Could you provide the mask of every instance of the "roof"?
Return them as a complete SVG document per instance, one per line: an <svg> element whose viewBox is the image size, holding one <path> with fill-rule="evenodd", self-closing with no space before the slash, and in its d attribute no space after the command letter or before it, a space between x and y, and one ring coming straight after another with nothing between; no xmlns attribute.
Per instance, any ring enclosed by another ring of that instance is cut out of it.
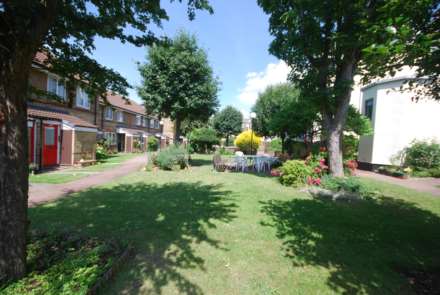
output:
<svg viewBox="0 0 440 295"><path fill-rule="evenodd" d="M147 114L145 108L141 105L128 98L124 98L124 97L118 94L107 93L107 99L108 103L116 107L129 111L143 115Z"/></svg>
<svg viewBox="0 0 440 295"><path fill-rule="evenodd" d="M50 110L45 110L37 108L29 107L27 112L28 116L32 117L36 117L48 119L53 119L57 120L66 121L71 124L75 126L87 127L92 128L97 128L97 126L79 118L75 116L61 112L57 112Z"/></svg>
<svg viewBox="0 0 440 295"><path fill-rule="evenodd" d="M426 80L426 78L424 77L404 76L399 76L397 77L385 78L371 83L367 85L362 87L361 90L363 91L372 87L388 83L396 82L401 81L407 82L405 81L415 80L417 81L422 80Z"/></svg>

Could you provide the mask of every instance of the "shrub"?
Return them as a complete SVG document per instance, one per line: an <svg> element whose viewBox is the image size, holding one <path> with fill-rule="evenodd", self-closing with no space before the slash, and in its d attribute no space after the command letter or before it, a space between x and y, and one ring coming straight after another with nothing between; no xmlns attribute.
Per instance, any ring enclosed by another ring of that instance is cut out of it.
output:
<svg viewBox="0 0 440 295"><path fill-rule="evenodd" d="M224 148L225 147L221 147L219 150L219 154L222 155L227 156L234 155L234 152L232 150Z"/></svg>
<svg viewBox="0 0 440 295"><path fill-rule="evenodd" d="M297 187L302 185L306 183L307 177L313 174L312 168L306 165L305 161L295 160L289 160L282 165L280 169L281 172L280 181L283 185Z"/></svg>
<svg viewBox="0 0 440 295"><path fill-rule="evenodd" d="M434 141L429 142L427 141L414 141L405 151L405 165L416 168L424 168L428 169L433 168L440 168L440 144Z"/></svg>
<svg viewBox="0 0 440 295"><path fill-rule="evenodd" d="M430 176L436 178L440 178L440 168L432 168L428 170L430 174Z"/></svg>
<svg viewBox="0 0 440 295"><path fill-rule="evenodd" d="M187 168L188 164L187 160L188 156L187 152L184 147L180 146L171 146L167 148L160 151L154 159L154 164L160 168L164 170L174 170Z"/></svg>
<svg viewBox="0 0 440 295"><path fill-rule="evenodd" d="M189 136L190 144L191 142L191 147L197 152L206 153L213 150L213 145L218 144L219 142L216 131L214 129L210 128L203 127L201 128L197 128L192 131Z"/></svg>
<svg viewBox="0 0 440 295"><path fill-rule="evenodd" d="M105 144L98 143L96 147L96 160L103 160L108 158L110 153L109 152Z"/></svg>
<svg viewBox="0 0 440 295"><path fill-rule="evenodd" d="M147 141L148 146L148 150L151 151L157 151L159 146L159 141L156 137L152 136L149 136L148 139L148 143Z"/></svg>
<svg viewBox="0 0 440 295"><path fill-rule="evenodd" d="M253 132L250 129L239 134L235 140L234 143L243 153L248 154L255 154L258 149L259 145L261 144L262 138L258 136Z"/></svg>
<svg viewBox="0 0 440 295"><path fill-rule="evenodd" d="M356 177L346 177L342 178L334 177L327 175L321 178L321 186L326 189L336 192L344 191L345 192L355 193L364 197L373 196L374 192L364 184Z"/></svg>

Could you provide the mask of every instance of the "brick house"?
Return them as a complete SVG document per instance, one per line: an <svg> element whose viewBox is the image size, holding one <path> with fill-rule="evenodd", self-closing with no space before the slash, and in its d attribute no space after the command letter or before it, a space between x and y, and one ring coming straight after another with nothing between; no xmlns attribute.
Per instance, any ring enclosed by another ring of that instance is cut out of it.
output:
<svg viewBox="0 0 440 295"><path fill-rule="evenodd" d="M42 53L38 53L34 59L30 75L30 85L33 90L28 101L28 122L29 162L34 164L38 169L51 167L59 165L74 165L95 160L96 144L99 140L106 139L118 152L125 152L146 151L148 136L156 136L162 138L160 121L157 117L147 116L144 107L119 95L107 94L107 101L90 96L81 87L82 83L78 81L71 83L52 73L44 63L46 56Z"/></svg>

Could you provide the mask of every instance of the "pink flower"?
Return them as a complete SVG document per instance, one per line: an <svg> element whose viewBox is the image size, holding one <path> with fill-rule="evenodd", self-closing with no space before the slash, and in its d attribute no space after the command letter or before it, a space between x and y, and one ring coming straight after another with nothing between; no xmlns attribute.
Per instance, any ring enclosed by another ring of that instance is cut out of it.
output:
<svg viewBox="0 0 440 295"><path fill-rule="evenodd" d="M322 172L321 168L319 167L315 167L314 170L314 172L318 174Z"/></svg>
<svg viewBox="0 0 440 295"><path fill-rule="evenodd" d="M321 179L320 178L316 178L315 180L314 178L314 184L318 186L321 185Z"/></svg>

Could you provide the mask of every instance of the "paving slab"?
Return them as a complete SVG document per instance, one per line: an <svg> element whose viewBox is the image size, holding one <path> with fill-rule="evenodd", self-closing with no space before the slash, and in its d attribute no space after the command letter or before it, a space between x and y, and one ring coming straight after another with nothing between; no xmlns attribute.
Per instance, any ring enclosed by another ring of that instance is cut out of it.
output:
<svg viewBox="0 0 440 295"><path fill-rule="evenodd" d="M361 170L357 170L356 175L361 177L365 177L385 182L401 186L421 192L429 193L436 196L440 196L440 178L415 178L401 179L377 173L370 171Z"/></svg>
<svg viewBox="0 0 440 295"><path fill-rule="evenodd" d="M66 196L72 193L78 192L89 188L105 184L131 173L140 170L146 166L148 157L144 154L128 160L122 163L118 166L101 172L96 173L80 179L71 182L60 184L51 184L31 183L29 187L28 207L32 207L44 203L50 202Z"/></svg>

